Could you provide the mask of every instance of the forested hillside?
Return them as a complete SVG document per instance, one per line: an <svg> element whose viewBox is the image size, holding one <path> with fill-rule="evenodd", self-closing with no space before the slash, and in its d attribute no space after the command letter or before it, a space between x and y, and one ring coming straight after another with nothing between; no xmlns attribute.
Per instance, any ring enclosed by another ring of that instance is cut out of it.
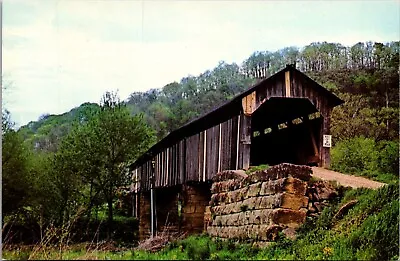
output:
<svg viewBox="0 0 400 261"><path fill-rule="evenodd" d="M100 104L86 103L61 115L45 115L15 131L9 113L2 113L2 189L3 237L10 242L24 242L28 243L49 242L65 243L66 238L78 241L92 241L96 235L98 240L117 238L131 242L137 220L132 217L132 203L125 195L133 181L128 166L151 146L172 131L249 88L261 78L269 76L291 63L344 100L344 104L335 108L332 114L332 129L333 143L331 168L346 173L361 175L377 180L398 185L399 157L398 135L399 127L399 56L400 42L380 43L366 42L347 47L334 43L321 42L311 44L302 48L289 47L273 52L265 51L255 52L240 64L221 62L214 68L196 76L189 75L178 82L168 83L163 87L141 92L135 92L122 102L116 93L105 92Z"/></svg>
<svg viewBox="0 0 400 261"><path fill-rule="evenodd" d="M19 132L27 144L38 150L53 152L56 152L62 137L68 134L74 125L86 122L92 117L94 113L99 111L100 108L98 104L92 103L85 103L80 106L60 115L54 115L44 114L35 122L31 122L19 129Z"/></svg>
<svg viewBox="0 0 400 261"><path fill-rule="evenodd" d="M258 51L252 54L240 64L221 62L212 70L208 70L197 76L190 75L182 78L179 82L168 83L164 87L152 89L145 92L134 92L125 101L132 114L143 113L145 120L156 132L158 141L175 129L215 107L232 98L239 93L249 88L256 82L256 78L267 77L281 69L287 64L294 64L299 69L347 102L343 105L337 108L333 114L333 142L361 135L379 140L389 140L398 138L398 128L399 72L399 42L381 43L361 42L349 47L334 43L321 42L323 43L313 43L300 49L295 47L287 47L275 52L265 51ZM26 140L37 148L52 151L56 150L58 139L67 133L71 122L77 119L75 115L85 111L89 108L87 103L61 116L43 116L36 122L32 122L20 129Z"/></svg>

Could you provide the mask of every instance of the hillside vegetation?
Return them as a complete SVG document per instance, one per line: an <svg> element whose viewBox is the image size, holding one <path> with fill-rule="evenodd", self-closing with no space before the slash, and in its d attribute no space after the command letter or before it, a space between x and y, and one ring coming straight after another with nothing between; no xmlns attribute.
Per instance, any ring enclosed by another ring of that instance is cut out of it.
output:
<svg viewBox="0 0 400 261"><path fill-rule="evenodd" d="M7 244L20 243L59 246L84 240L116 240L120 243L137 244L133 234L128 241L126 231L117 228L137 225L136 219L132 217L132 205L127 192L132 181L128 166L151 146L175 129L249 88L256 82L258 77L271 75L291 63L344 100L344 104L335 108L332 114L332 168L339 171L364 176L389 183L398 184L399 158L398 134L399 130L399 56L400 42L380 43L358 43L350 47L335 43L320 42L311 44L302 48L289 47L273 52L265 51L255 52L239 65L221 62L213 69L196 76L186 76L178 82L168 83L164 87L143 92L134 92L124 101L120 101L118 94L106 91L99 104L86 103L61 115L44 114L37 120L15 131L12 121L12 112L2 111L2 189L3 239ZM398 217L392 216L398 209L398 186L392 185L376 192L367 190L348 191L340 204L325 213L315 227L307 227L294 242L283 240L263 251L246 252L249 258L292 258L298 256L306 258L344 258L353 255L359 258L374 259L395 257L392 246L398 247L393 233L398 233ZM338 220L330 219L338 207L352 197L357 197L360 203L342 219ZM176 253L176 258L193 257L189 247L191 238L184 245L171 246L169 251L158 253L159 257L165 257L171 253ZM199 242L221 249L216 252L210 250L208 258L222 258L233 246L210 242L207 237L201 237ZM244 246L234 253L247 250ZM131 257L139 258L136 251ZM383 256L384 249L389 256Z"/></svg>
<svg viewBox="0 0 400 261"><path fill-rule="evenodd" d="M349 47L336 43L313 43L300 49L295 47L287 47L275 52L265 51L255 52L239 65L235 63L229 64L222 61L214 68L206 71L197 76L190 75L182 78L179 82L168 83L164 87L152 89L145 92L134 92L125 101L132 114L143 113L146 122L156 131L158 140L189 121L203 114L252 86L256 81L256 77L263 75L271 75L284 68L286 64L296 64L297 68L305 73L344 100L345 104L335 108L332 121L332 133L334 142L361 135L378 140L389 140L398 138L398 106L399 94L398 90L399 76L398 71L400 42L381 43L361 42ZM95 104L84 104L67 113L60 115L44 115L36 122L32 122L20 129L26 139L38 148L45 150L54 149L58 145L51 145L66 134L71 122L76 121L81 113L85 114L89 108L95 109Z"/></svg>
<svg viewBox="0 0 400 261"><path fill-rule="evenodd" d="M250 244L238 244L232 241L223 241L216 239L212 239L206 235L192 236L183 240L171 242L163 249L154 253L136 249L110 252L95 249L83 250L66 250L61 253L54 249L50 252L40 251L36 253L29 251L19 251L13 250L4 252L4 258L11 259L26 257L44 259L79 259L138 260L239 260L360 260L398 260L399 243L398 239L399 229L399 191L397 186L389 185L375 191L366 189L349 190L344 192L341 199L329 207L325 208L318 218L311 218L300 228L296 239L292 240L285 238L282 233L278 240L270 245L261 249ZM337 215L339 208L351 200L357 200L356 205L341 215Z"/></svg>

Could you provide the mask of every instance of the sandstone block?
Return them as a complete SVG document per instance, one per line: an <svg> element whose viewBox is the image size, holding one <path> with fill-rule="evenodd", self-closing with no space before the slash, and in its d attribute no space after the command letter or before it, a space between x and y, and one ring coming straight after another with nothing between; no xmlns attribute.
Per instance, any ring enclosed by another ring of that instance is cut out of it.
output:
<svg viewBox="0 0 400 261"><path fill-rule="evenodd" d="M241 212L241 208L242 204L241 202L238 202L233 204L233 208L232 209L233 213L236 213Z"/></svg>
<svg viewBox="0 0 400 261"><path fill-rule="evenodd" d="M260 220L260 224L270 224L271 220L271 214L273 210L269 209L262 209L259 214Z"/></svg>
<svg viewBox="0 0 400 261"><path fill-rule="evenodd" d="M217 229L218 237L224 238L225 236L225 228L223 227L218 227Z"/></svg>
<svg viewBox="0 0 400 261"><path fill-rule="evenodd" d="M227 214L225 213L226 205L220 205L219 207L221 208L219 208L221 215Z"/></svg>
<svg viewBox="0 0 400 261"><path fill-rule="evenodd" d="M260 239L267 241L275 241L277 238L280 231L282 231L283 228L281 226L273 224L274 225L268 225L260 226Z"/></svg>
<svg viewBox="0 0 400 261"><path fill-rule="evenodd" d="M248 224L254 224L255 214L254 215L254 210L252 211L247 211L249 212L248 215Z"/></svg>
<svg viewBox="0 0 400 261"><path fill-rule="evenodd" d="M241 180L247 177L247 174L242 170L236 170L234 171L230 170L226 170L219 173L213 177L213 181L215 182L231 179L236 179Z"/></svg>
<svg viewBox="0 0 400 261"><path fill-rule="evenodd" d="M256 196L255 205L255 209L260 209L261 208L260 205L261 207L262 197L258 196L257 198Z"/></svg>
<svg viewBox="0 0 400 261"><path fill-rule="evenodd" d="M334 188L329 184L324 183L326 184L325 186L317 187L317 189L318 195L320 200L330 200L338 196L338 194Z"/></svg>
<svg viewBox="0 0 400 261"><path fill-rule="evenodd" d="M238 198L240 198L240 200L245 200L247 197L247 193L249 188L247 187L249 186L246 186L240 189L239 190L239 194Z"/></svg>
<svg viewBox="0 0 400 261"><path fill-rule="evenodd" d="M225 205L227 202L227 192L221 192L223 193L219 193L218 196L218 201L216 201L220 204L224 203Z"/></svg>
<svg viewBox="0 0 400 261"><path fill-rule="evenodd" d="M235 190L231 192L231 202L236 202L240 200L241 200L240 197L240 192L239 190Z"/></svg>
<svg viewBox="0 0 400 261"><path fill-rule="evenodd" d="M232 222L232 226L239 226L240 224L240 213L236 213L232 215L232 220L231 218Z"/></svg>
<svg viewBox="0 0 400 261"><path fill-rule="evenodd" d="M308 208L302 207L304 208L302 208L298 211L304 212L306 215L308 211Z"/></svg>
<svg viewBox="0 0 400 261"><path fill-rule="evenodd" d="M246 232L245 231L246 238L250 238L252 233L251 229L251 225L247 225L249 224L245 225L244 224L244 228Z"/></svg>
<svg viewBox="0 0 400 261"><path fill-rule="evenodd" d="M252 216L251 223L257 225L259 225L261 223L262 215L262 211L260 210L256 210L252 211Z"/></svg>
<svg viewBox="0 0 400 261"><path fill-rule="evenodd" d="M217 236L215 227L214 226L210 226L208 227L207 228L207 234L213 237Z"/></svg>
<svg viewBox="0 0 400 261"><path fill-rule="evenodd" d="M256 197L253 197L248 199L249 200L248 203L248 207L250 210L254 210L256 207L257 198Z"/></svg>
<svg viewBox="0 0 400 261"><path fill-rule="evenodd" d="M210 206L214 206L218 205L219 194L212 194L211 196L210 203L209 201Z"/></svg>
<svg viewBox="0 0 400 261"><path fill-rule="evenodd" d="M244 224L244 214L245 213L241 212L236 214L238 214L238 222L237 220L238 226L240 226Z"/></svg>
<svg viewBox="0 0 400 261"><path fill-rule="evenodd" d="M304 196L286 193L283 193L281 196L281 202L280 206L283 208L293 209L294 210L298 210L303 207L307 207L308 205L308 198Z"/></svg>
<svg viewBox="0 0 400 261"><path fill-rule="evenodd" d="M252 184L248 186L247 198L254 197L258 196L260 192L261 184L259 181L258 183Z"/></svg>
<svg viewBox="0 0 400 261"><path fill-rule="evenodd" d="M305 195L306 193L307 187L307 183L299 179L291 177L288 177L290 178L284 179L284 188L285 192L286 192L298 195Z"/></svg>
<svg viewBox="0 0 400 261"><path fill-rule="evenodd" d="M218 189L219 183L220 182L213 182L211 186L211 189L210 190L212 194L215 194L220 192L219 187Z"/></svg>
<svg viewBox="0 0 400 261"><path fill-rule="evenodd" d="M271 214L271 220L274 224L281 225L293 228L296 228L300 226L305 221L306 215L304 212L298 210L284 209L274 209Z"/></svg>
<svg viewBox="0 0 400 261"><path fill-rule="evenodd" d="M319 202L314 202L314 206L318 212L321 212L323 208L323 205Z"/></svg>
<svg viewBox="0 0 400 261"><path fill-rule="evenodd" d="M283 191L283 184L284 180L283 179L280 179L276 180L271 180L263 182L262 183L260 191L260 195L269 195L281 192Z"/></svg>
<svg viewBox="0 0 400 261"><path fill-rule="evenodd" d="M223 215L225 216L221 216L221 225L223 226L227 226L227 223L229 215Z"/></svg>
<svg viewBox="0 0 400 261"><path fill-rule="evenodd" d="M231 229L230 234L231 238L240 238L240 228L235 226L233 227L231 227Z"/></svg>
<svg viewBox="0 0 400 261"><path fill-rule="evenodd" d="M248 227L249 231L249 237L252 239L257 240L259 233L259 226L257 225L251 225Z"/></svg>
<svg viewBox="0 0 400 261"><path fill-rule="evenodd" d="M223 227L223 232L224 238L229 238L229 227Z"/></svg>
<svg viewBox="0 0 400 261"><path fill-rule="evenodd" d="M222 223L221 216L215 216L215 217L212 223L212 226L222 226Z"/></svg>
<svg viewBox="0 0 400 261"><path fill-rule="evenodd" d="M211 206L210 209L211 214L214 215L220 215L220 206Z"/></svg>
<svg viewBox="0 0 400 261"><path fill-rule="evenodd" d="M227 238L230 238L231 236L231 227L225 227L225 233L227 234L225 234Z"/></svg>
<svg viewBox="0 0 400 261"><path fill-rule="evenodd" d="M241 211L246 211L246 210L251 208L249 206L251 202L251 199L246 199L244 200L240 203L240 207Z"/></svg>
<svg viewBox="0 0 400 261"><path fill-rule="evenodd" d="M271 209L276 207L280 205L280 195L278 194L276 195L263 196L261 199L261 201L259 204L259 208L262 209Z"/></svg>
<svg viewBox="0 0 400 261"><path fill-rule="evenodd" d="M251 211L247 211L245 212L244 213L244 225L248 225L251 223L249 222L250 220Z"/></svg>
<svg viewBox="0 0 400 261"><path fill-rule="evenodd" d="M287 237L292 240L296 239L296 232L294 228L285 228L287 229L283 229L282 231L286 236Z"/></svg>
<svg viewBox="0 0 400 261"><path fill-rule="evenodd" d="M232 210L233 204L228 204L224 206L223 207L223 213L224 215L229 214L230 214Z"/></svg>
<svg viewBox="0 0 400 261"><path fill-rule="evenodd" d="M236 238L243 240L244 239L247 237L247 232L245 226L240 226L238 227L237 228L237 233Z"/></svg>

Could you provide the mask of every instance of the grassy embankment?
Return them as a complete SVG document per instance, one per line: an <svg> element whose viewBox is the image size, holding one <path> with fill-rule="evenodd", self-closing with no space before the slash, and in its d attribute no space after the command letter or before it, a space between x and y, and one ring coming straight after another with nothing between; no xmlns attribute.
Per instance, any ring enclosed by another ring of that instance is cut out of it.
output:
<svg viewBox="0 0 400 261"><path fill-rule="evenodd" d="M180 241L172 242L160 251L152 253L141 250L130 250L108 251L93 247L87 251L81 244L61 251L57 248L44 249L34 252L30 250L23 251L19 250L3 251L3 257L7 259L19 259L23 258L40 259L143 259L151 260L160 259L168 260L173 259L210 259L215 260L238 259L316 259L339 260L361 259L366 260L397 260L399 247L399 189L397 185L391 184L377 190L361 189L350 189L344 193L343 197L330 207L325 208L317 219L307 221L300 229L297 239L293 241L282 237L276 242L265 248L261 249L253 247L249 244L236 244L230 241L213 240L206 235L192 236ZM354 206L340 216L336 215L339 209L350 200L359 200Z"/></svg>

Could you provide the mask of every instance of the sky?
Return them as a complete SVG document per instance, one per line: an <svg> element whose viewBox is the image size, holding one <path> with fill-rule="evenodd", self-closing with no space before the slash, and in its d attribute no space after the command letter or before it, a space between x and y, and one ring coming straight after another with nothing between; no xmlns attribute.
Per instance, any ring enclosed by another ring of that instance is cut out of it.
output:
<svg viewBox="0 0 400 261"><path fill-rule="evenodd" d="M208 69L214 68L220 61L241 63L255 51L273 51L290 46L302 47L313 42L334 42L349 46L361 41L387 42L400 40L400 1L381 0L377 1L221 1L155 1L111 0L2 0L2 106L9 110L16 127L22 126L44 114L61 114L86 102L99 102L105 91L118 91L122 100L127 99L132 92L161 88L169 83L190 75L196 76Z"/></svg>

